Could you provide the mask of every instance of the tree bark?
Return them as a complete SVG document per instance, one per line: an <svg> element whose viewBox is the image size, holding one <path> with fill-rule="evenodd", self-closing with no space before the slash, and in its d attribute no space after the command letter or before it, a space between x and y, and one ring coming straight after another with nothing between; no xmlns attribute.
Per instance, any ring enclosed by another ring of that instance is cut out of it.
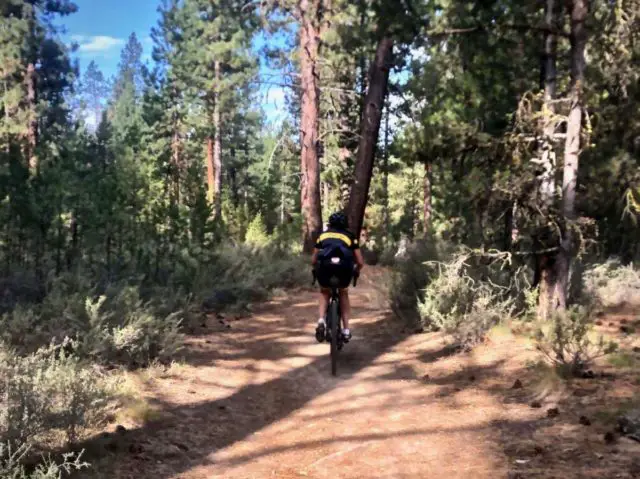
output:
<svg viewBox="0 0 640 479"><path fill-rule="evenodd" d="M555 129L555 122L554 117L556 110L554 102L557 88L556 80L557 36L551 32L558 24L558 0L546 0L545 13L545 22L550 31L544 33L544 51L542 62L544 101L543 106L543 139L541 155L541 163L544 170L541 177L540 194L543 205L547 208L551 206L555 193L555 178L556 168L555 153L553 147L553 136Z"/></svg>
<svg viewBox="0 0 640 479"><path fill-rule="evenodd" d="M312 252L317 237L320 233L322 228L322 220L320 190L320 169L318 153L319 99L317 64L319 51L319 30L314 20L321 10L321 0L300 0L298 4L300 21L299 46L301 69L301 87L302 91L301 106L301 205L303 220L303 251L307 253Z"/></svg>
<svg viewBox="0 0 640 479"><path fill-rule="evenodd" d="M424 224L423 229L425 237L429 234L431 222L432 214L432 165L431 161L427 159L424 163L425 171L424 170L423 189L424 196L423 211L423 222Z"/></svg>
<svg viewBox="0 0 640 479"><path fill-rule="evenodd" d="M369 195L369 189L377 146L383 108L387 93L390 68L392 63L394 41L389 35L383 35L379 41L374 60L370 67L368 89L365 99L365 106L360 128L360 138L358 151L356 159L354 181L352 185L348 208L349 226L358 237L363 224L364 215Z"/></svg>
<svg viewBox="0 0 640 479"><path fill-rule="evenodd" d="M213 154L214 182L213 180L214 204L214 214L217 219L221 213L221 201L222 157L222 139L221 128L220 95L219 87L221 78L219 61L215 61L214 65L216 84L216 90L214 96L213 127L214 127Z"/></svg>
<svg viewBox="0 0 640 479"><path fill-rule="evenodd" d="M213 209L214 200L215 196L214 173L214 154L213 156L214 146L213 137L209 136L207 139L207 199L209 204Z"/></svg>
<svg viewBox="0 0 640 479"><path fill-rule="evenodd" d="M382 170L383 206L383 224L385 233L384 242L386 246L390 229L389 195L388 181L389 177L389 158L390 136L389 119L390 113L389 103L387 99L386 105L385 126L384 150Z"/></svg>
<svg viewBox="0 0 640 479"><path fill-rule="evenodd" d="M557 93L557 36L554 32L558 25L561 12L561 4L559 0L546 0L545 7L545 25L547 29L544 33L544 48L541 60L541 87L543 91L542 143L540 150L540 160L543 171L540 177L539 194L541 209L545 215L549 214L555 198L556 184L555 180L557 167L553 138L555 130L555 114L556 110L554 102ZM538 308L538 317L543 320L547 319L554 308L553 301L554 292L556 287L555 253L542 253L535 256L535 264L534 287L539 287ZM551 246L540 241L536 238L533 243L538 248L544 249ZM543 232L544 237L551 236Z"/></svg>
<svg viewBox="0 0 640 479"><path fill-rule="evenodd" d="M358 118L361 122L364 112L364 102L367 86L367 70L366 66L367 60L367 55L363 48L359 53L358 63L359 75L358 87L359 93L359 113ZM359 33L362 38L366 38L367 32L366 33L367 13L367 2L364 0L360 0L358 6L360 13Z"/></svg>
<svg viewBox="0 0 640 479"><path fill-rule="evenodd" d="M571 257L573 253L571 224L575 219L575 202L577 178L579 161L583 106L582 102L585 64L585 49L587 40L586 21L589 10L589 0L574 0L571 4L571 83L570 94L571 108L568 118L564 157L562 211L564 218L564 225L559 254L556 263L557 282L555 289L554 300L558 309L565 310L567 303Z"/></svg>

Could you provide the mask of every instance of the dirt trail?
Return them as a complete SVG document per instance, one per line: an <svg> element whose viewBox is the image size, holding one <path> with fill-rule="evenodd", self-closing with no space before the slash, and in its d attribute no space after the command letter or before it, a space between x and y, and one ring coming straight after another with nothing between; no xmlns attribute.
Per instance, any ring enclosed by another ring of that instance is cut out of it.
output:
<svg viewBox="0 0 640 479"><path fill-rule="evenodd" d="M502 430L512 424L527 424L533 410L518 402L505 401L502 392L513 384L503 359L486 351L481 355L450 355L439 335L404 335L388 319L388 313L378 307L380 294L366 280L353 291L355 337L340 356L338 378L331 377L327 344L316 344L313 333L317 297L311 292L303 292L260 306L252 317L231 322L229 330L212 318L208 334L190 339L187 365L164 377L148 382L147 395L160 412L158 417L125 433L126 441L97 467L98 477L149 479L190 478L486 478L508 477L509 463L502 440Z"/></svg>

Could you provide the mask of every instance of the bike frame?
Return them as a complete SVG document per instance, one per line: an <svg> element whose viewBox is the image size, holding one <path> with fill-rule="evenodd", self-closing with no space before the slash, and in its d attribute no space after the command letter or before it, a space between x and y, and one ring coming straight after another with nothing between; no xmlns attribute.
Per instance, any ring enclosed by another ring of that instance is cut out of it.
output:
<svg viewBox="0 0 640 479"><path fill-rule="evenodd" d="M337 375L337 357L338 353L343 347L345 343L342 333L342 318L340 304L340 296L338 288L332 288L331 295L325 318L326 327L330 338L331 352L330 350L332 375Z"/></svg>

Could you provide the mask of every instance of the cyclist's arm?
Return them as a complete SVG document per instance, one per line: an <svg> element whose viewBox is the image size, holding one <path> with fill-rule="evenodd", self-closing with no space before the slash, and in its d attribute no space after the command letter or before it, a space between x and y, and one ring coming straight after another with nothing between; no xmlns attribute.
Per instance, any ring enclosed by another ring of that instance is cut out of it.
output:
<svg viewBox="0 0 640 479"><path fill-rule="evenodd" d="M319 253L322 249L323 245L321 240L320 237L316 240L314 247L311 264L314 268L316 266L318 259L318 255Z"/></svg>
<svg viewBox="0 0 640 479"><path fill-rule="evenodd" d="M354 250L355 258L358 271L362 270L364 266L364 259L361 251L359 248Z"/></svg>

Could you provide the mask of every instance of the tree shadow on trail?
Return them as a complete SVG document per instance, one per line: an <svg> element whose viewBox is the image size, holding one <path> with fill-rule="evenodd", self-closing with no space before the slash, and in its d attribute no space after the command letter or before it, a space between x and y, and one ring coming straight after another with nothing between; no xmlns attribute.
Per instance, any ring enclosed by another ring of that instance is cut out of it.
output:
<svg viewBox="0 0 640 479"><path fill-rule="evenodd" d="M79 446L88 451L89 459L100 458L94 467L99 477L124 477L128 475L166 479L209 462L212 454L235 443L288 416L309 402L339 386L345 379L361 370L408 336L400 334L379 334L388 327L381 326L389 318L381 318L376 321L367 323L358 329L360 340L347 345L339 360L338 377L331 377L328 346L325 355L319 356L302 366L285 372L281 375L264 383L247 385L224 398L180 405L165 403L160 407L159 418L151 421L139 428L114 435L107 440L104 435L92 439ZM256 360L274 359L294 353L286 349L271 357L264 355L264 348L259 348ZM245 347L243 358L251 359L251 347ZM203 352L195 362L203 361L207 353ZM224 354L214 354L214 359L223 359Z"/></svg>

